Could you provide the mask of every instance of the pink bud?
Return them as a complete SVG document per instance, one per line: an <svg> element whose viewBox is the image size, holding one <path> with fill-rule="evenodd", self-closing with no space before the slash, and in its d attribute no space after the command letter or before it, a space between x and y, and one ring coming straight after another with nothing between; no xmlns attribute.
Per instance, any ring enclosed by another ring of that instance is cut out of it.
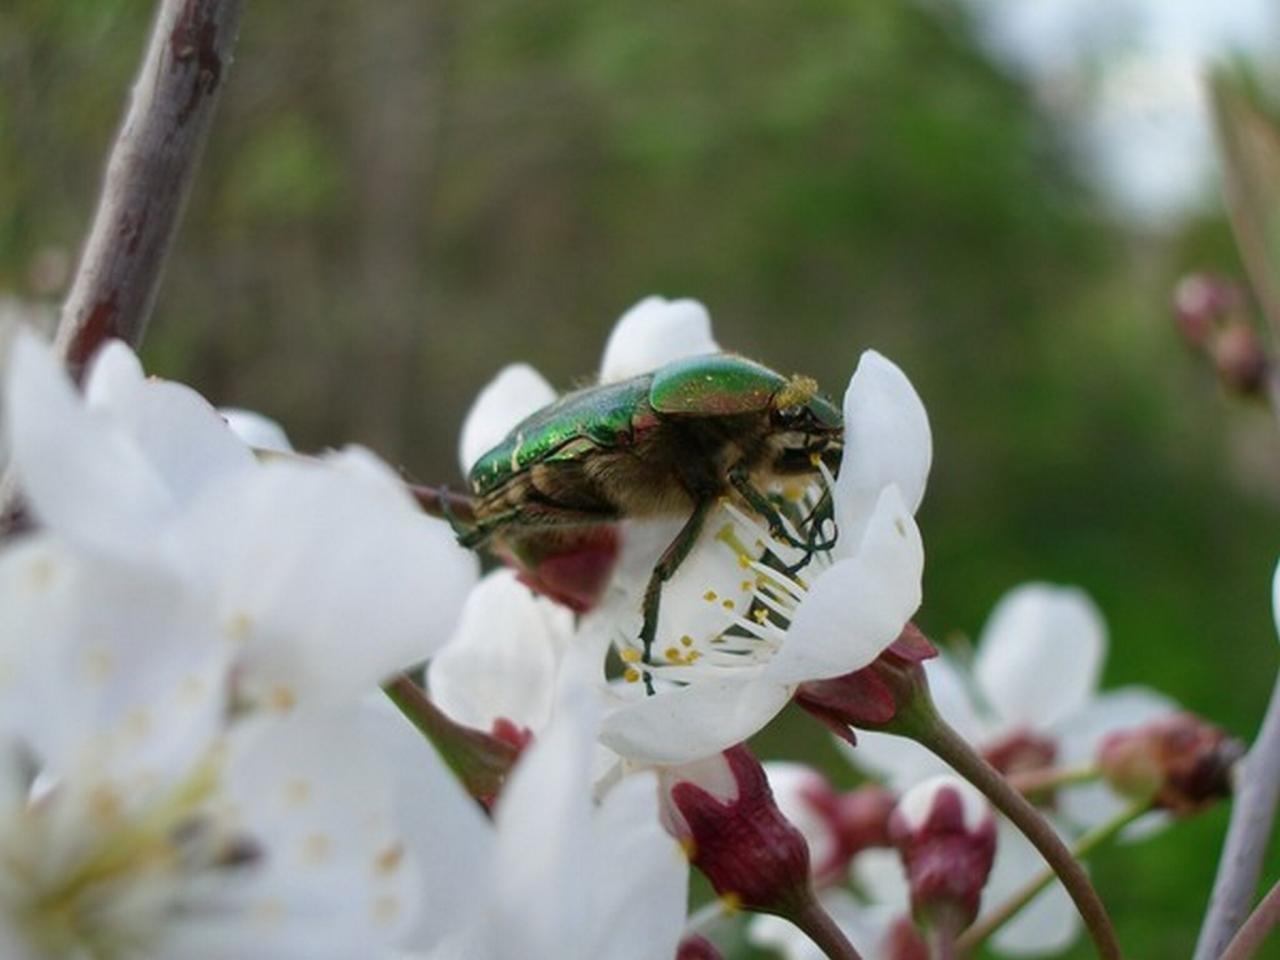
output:
<svg viewBox="0 0 1280 960"><path fill-rule="evenodd" d="M971 924L977 915L981 896L994 860L996 836L994 819L984 800L970 785L950 775L941 775L920 783L903 796L890 819L890 837L902 857L910 888L913 911L919 919L947 927L953 934Z"/></svg>
<svg viewBox="0 0 1280 960"><path fill-rule="evenodd" d="M1056 741L1024 727L1013 731L986 745L981 754L996 770L1005 775L1030 773L1050 768L1057 759L1058 747Z"/></svg>
<svg viewBox="0 0 1280 960"><path fill-rule="evenodd" d="M705 874L718 894L749 910L776 914L786 917L796 916L815 902L809 878L809 851L803 835L782 814L775 801L762 766L744 745L737 745L721 755L733 780L732 793L720 786L711 791L688 779L677 779L668 794L679 816L674 819L675 834L684 844L692 862Z"/></svg>
<svg viewBox="0 0 1280 960"><path fill-rule="evenodd" d="M879 953L886 960L929 960L929 950L919 931L909 917L904 916L893 922L886 934Z"/></svg>
<svg viewBox="0 0 1280 960"><path fill-rule="evenodd" d="M1243 744L1189 712L1180 712L1133 729L1113 733L1101 743L1097 761L1104 778L1118 792L1139 800L1150 798L1155 806L1180 815L1191 814L1232 793L1232 770L1244 752Z"/></svg>
<svg viewBox="0 0 1280 960"><path fill-rule="evenodd" d="M681 940L676 956L676 960L723 960L722 955L712 943L702 936L696 935L690 935Z"/></svg>
<svg viewBox="0 0 1280 960"><path fill-rule="evenodd" d="M1189 274L1179 282L1174 293L1174 310L1180 330L1189 344L1197 347L1204 345L1215 323L1239 307L1242 298L1238 287L1225 279L1208 274Z"/></svg>
<svg viewBox="0 0 1280 960"><path fill-rule="evenodd" d="M908 623L898 638L869 666L843 676L801 684L794 698L796 703L816 717L852 745L856 739L851 727L879 729L893 721L900 711L918 697L927 696L928 686L921 662L937 655L937 650L913 623Z"/></svg>
<svg viewBox="0 0 1280 960"><path fill-rule="evenodd" d="M1260 394L1265 384L1269 367L1268 358L1255 330L1245 322L1237 321L1225 327L1212 342L1211 354L1219 376L1224 384L1232 391L1247 396Z"/></svg>

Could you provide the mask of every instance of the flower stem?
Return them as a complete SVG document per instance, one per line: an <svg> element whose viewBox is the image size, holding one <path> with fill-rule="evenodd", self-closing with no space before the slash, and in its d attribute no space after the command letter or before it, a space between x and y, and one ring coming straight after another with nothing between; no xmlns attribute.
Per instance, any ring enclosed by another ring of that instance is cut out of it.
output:
<svg viewBox="0 0 1280 960"><path fill-rule="evenodd" d="M1221 955L1220 960L1249 960L1280 921L1280 881L1278 881L1264 897L1253 912L1241 927Z"/></svg>
<svg viewBox="0 0 1280 960"><path fill-rule="evenodd" d="M1258 882L1280 795L1280 677L1278 673L1264 720L1249 752L1240 764L1230 821L1207 911L1194 954L1194 960L1214 960L1220 956L1246 916Z"/></svg>
<svg viewBox="0 0 1280 960"><path fill-rule="evenodd" d="M1048 792L1057 788L1092 782L1100 777L1100 772L1094 764L1075 767L1061 767L1007 774L1006 778L1012 787L1025 796L1032 796Z"/></svg>
<svg viewBox="0 0 1280 960"><path fill-rule="evenodd" d="M1057 874L1051 869L1046 869L1025 884L991 912L977 921L959 937L957 944L962 954L975 949L1005 923L1011 919L1054 880ZM1128 808L1110 820L1094 828L1079 839L1072 848L1071 853L1078 859L1083 859L1133 821L1150 810L1149 802L1141 802Z"/></svg>
<svg viewBox="0 0 1280 960"><path fill-rule="evenodd" d="M406 675L401 674L384 685L384 692L406 718L429 740L471 795L483 801L496 797L519 752L514 746L482 732L456 723L431 702L422 688Z"/></svg>
<svg viewBox="0 0 1280 960"><path fill-rule="evenodd" d="M786 918L802 930L824 953L831 960L862 960L861 956L839 927L815 897L811 897L803 907L787 914Z"/></svg>
<svg viewBox="0 0 1280 960"><path fill-rule="evenodd" d="M1082 867L1043 816L955 731L939 716L927 694L913 698L884 729L915 740L945 761L970 782L1028 838L1061 880L1081 915L1100 955L1105 960L1120 960L1122 953L1106 909Z"/></svg>

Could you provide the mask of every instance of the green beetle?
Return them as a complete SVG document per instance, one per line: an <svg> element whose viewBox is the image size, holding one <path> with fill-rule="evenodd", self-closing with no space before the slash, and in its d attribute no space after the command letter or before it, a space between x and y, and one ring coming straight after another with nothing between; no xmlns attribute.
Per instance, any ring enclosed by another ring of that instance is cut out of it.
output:
<svg viewBox="0 0 1280 960"><path fill-rule="evenodd" d="M812 476L823 462L834 472L842 449L842 416L809 377L787 377L743 357L723 353L679 359L645 375L570 392L516 425L502 442L477 459L469 474L475 524L459 533L462 544L473 547L499 540L518 560L555 551L558 536L572 549L583 528L597 528L626 518L687 517L685 524L659 560L646 589L641 639L647 664L656 629L661 588L688 554L711 507L723 496L736 494L768 523L773 533L810 554L817 548L813 534L803 543L791 536L767 490L779 479Z"/></svg>

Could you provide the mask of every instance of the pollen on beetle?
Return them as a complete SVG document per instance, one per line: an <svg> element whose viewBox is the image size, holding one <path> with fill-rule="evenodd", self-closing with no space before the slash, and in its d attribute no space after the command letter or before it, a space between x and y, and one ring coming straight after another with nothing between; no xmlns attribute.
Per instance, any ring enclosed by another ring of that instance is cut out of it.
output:
<svg viewBox="0 0 1280 960"><path fill-rule="evenodd" d="M801 406L807 404L818 393L818 384L813 378L800 375L793 375L788 382L776 395L774 402L778 409Z"/></svg>

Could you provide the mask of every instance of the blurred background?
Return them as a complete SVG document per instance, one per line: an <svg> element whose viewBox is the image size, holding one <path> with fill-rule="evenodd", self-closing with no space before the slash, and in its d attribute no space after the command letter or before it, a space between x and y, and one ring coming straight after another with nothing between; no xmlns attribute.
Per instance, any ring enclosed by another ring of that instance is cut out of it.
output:
<svg viewBox="0 0 1280 960"><path fill-rule="evenodd" d="M862 348L876 346L908 371L931 412L937 456L921 520L929 557L922 627L962 646L1003 590L1028 578L1080 584L1098 600L1112 628L1107 684L1150 683L1245 738L1259 723L1277 653L1268 599L1280 528L1280 439L1265 407L1232 397L1178 337L1169 309L1175 281L1190 268L1242 275L1222 212L1198 77L1204 63L1235 59L1264 74L1280 43L1265 0L976 1L602 4L582 0L312 0L301 5L251 2L212 137L142 353L150 371L192 383L216 402L256 408L284 422L300 449L364 442L423 481L457 483L456 430L472 397L505 362L527 359L562 387L590 377L613 319L642 295L693 296L709 305L720 342L783 370L811 372L838 397ZM39 314L64 294L154 8L150 0L6 0L0 7L0 306ZM1142 844L1103 852L1093 870L1133 957L1186 956L1210 886L1227 813L1219 809ZM811 756L842 784L856 779L812 724L793 717L760 740L764 753Z"/></svg>

